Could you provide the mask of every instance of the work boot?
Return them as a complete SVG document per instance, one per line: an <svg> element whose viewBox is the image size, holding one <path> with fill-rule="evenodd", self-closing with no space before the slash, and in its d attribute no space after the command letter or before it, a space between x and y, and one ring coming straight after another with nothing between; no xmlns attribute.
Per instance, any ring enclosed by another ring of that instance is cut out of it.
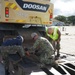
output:
<svg viewBox="0 0 75 75"><path fill-rule="evenodd" d="M60 53L58 48L57 53L57 57L60 57Z"/></svg>
<svg viewBox="0 0 75 75"><path fill-rule="evenodd" d="M57 57L60 57L60 54L57 54Z"/></svg>
<svg viewBox="0 0 75 75"><path fill-rule="evenodd" d="M58 60L60 56L60 54L56 54L58 55L55 55L55 60Z"/></svg>
<svg viewBox="0 0 75 75"><path fill-rule="evenodd" d="M52 66L56 68L58 67L58 63L56 61L52 63Z"/></svg>

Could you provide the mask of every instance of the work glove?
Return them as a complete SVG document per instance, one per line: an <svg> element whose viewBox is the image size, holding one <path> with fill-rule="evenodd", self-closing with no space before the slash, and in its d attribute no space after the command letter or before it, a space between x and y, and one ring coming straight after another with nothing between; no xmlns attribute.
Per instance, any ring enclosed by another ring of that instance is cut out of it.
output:
<svg viewBox="0 0 75 75"><path fill-rule="evenodd" d="M23 49L25 50L25 54L28 56L30 56L30 51L29 53L28 48Z"/></svg>
<svg viewBox="0 0 75 75"><path fill-rule="evenodd" d="M23 49L26 51L28 51L28 48Z"/></svg>

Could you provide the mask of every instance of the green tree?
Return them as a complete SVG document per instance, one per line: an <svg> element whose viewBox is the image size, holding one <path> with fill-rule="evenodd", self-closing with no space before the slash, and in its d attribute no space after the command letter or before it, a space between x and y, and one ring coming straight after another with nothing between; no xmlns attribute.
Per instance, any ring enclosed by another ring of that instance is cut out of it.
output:
<svg viewBox="0 0 75 75"><path fill-rule="evenodd" d="M75 25L75 16L74 15L66 17L62 15L59 15L54 18L54 19L64 22L66 24L70 24Z"/></svg>
<svg viewBox="0 0 75 75"><path fill-rule="evenodd" d="M75 16L68 16L70 17L66 17L68 18L68 22L73 24L74 26L75 24Z"/></svg>
<svg viewBox="0 0 75 75"><path fill-rule="evenodd" d="M66 23L66 17L61 15L59 15L55 17L55 19L63 22Z"/></svg>

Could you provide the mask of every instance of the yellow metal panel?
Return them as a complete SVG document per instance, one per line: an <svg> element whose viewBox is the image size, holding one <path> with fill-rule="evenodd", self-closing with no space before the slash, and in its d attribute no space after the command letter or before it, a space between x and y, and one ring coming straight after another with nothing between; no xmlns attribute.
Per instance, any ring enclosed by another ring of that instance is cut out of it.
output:
<svg viewBox="0 0 75 75"><path fill-rule="evenodd" d="M15 3L11 3L7 2L5 3L6 7L7 7L11 8L15 10L19 10L19 9Z"/></svg>
<svg viewBox="0 0 75 75"><path fill-rule="evenodd" d="M5 5L8 6L9 2L6 2Z"/></svg>
<svg viewBox="0 0 75 75"><path fill-rule="evenodd" d="M15 4L13 4L9 7L14 8L15 6Z"/></svg>
<svg viewBox="0 0 75 75"><path fill-rule="evenodd" d="M53 14L53 4L49 2L51 1L47 0L41 0L43 1L37 0L16 0L18 1L12 0L2 0L3 4L2 8L4 8L2 10L3 14L5 14L5 7L8 7L9 9L9 17L7 18L5 16L6 15L2 15L3 21L5 21L5 18L8 22L8 20L7 20L8 18L10 23L11 22L14 23L22 23L26 24L24 23L35 24L39 24L48 25L52 24ZM49 9L46 9L47 8Z"/></svg>
<svg viewBox="0 0 75 75"><path fill-rule="evenodd" d="M19 9L16 5L12 8L15 10L19 10Z"/></svg>
<svg viewBox="0 0 75 75"><path fill-rule="evenodd" d="M7 7L10 7L13 3L9 3L5 6Z"/></svg>
<svg viewBox="0 0 75 75"><path fill-rule="evenodd" d="M24 20L16 20L16 22L21 22L21 23L26 21Z"/></svg>

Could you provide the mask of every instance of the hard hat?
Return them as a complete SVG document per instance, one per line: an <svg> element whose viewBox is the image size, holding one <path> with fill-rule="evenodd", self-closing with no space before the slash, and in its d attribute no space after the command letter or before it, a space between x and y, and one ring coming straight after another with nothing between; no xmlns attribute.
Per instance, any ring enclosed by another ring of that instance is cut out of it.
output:
<svg viewBox="0 0 75 75"><path fill-rule="evenodd" d="M24 39L23 36L19 35L18 37L17 35L17 38L22 40L23 43Z"/></svg>
<svg viewBox="0 0 75 75"><path fill-rule="evenodd" d="M31 34L32 39L33 38L38 34L34 32L34 33Z"/></svg>
<svg viewBox="0 0 75 75"><path fill-rule="evenodd" d="M24 39L23 36L20 36L23 43Z"/></svg>

